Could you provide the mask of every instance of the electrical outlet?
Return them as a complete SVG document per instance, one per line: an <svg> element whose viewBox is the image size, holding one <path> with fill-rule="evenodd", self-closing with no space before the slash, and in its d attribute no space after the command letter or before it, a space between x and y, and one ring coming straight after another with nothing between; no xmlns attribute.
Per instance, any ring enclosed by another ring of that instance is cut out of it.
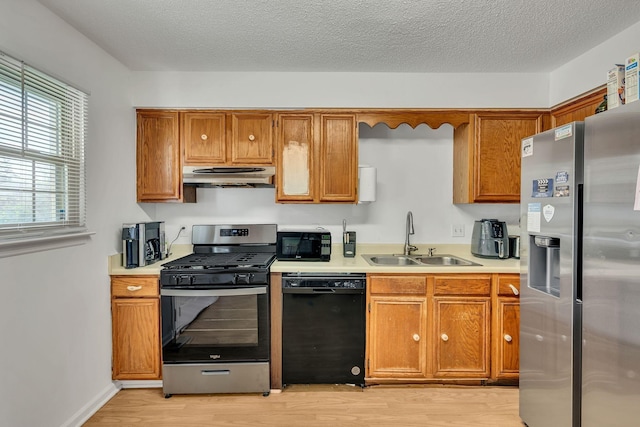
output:
<svg viewBox="0 0 640 427"><path fill-rule="evenodd" d="M451 225L451 236L454 237L464 237L465 235L465 229L464 224L455 224Z"/></svg>

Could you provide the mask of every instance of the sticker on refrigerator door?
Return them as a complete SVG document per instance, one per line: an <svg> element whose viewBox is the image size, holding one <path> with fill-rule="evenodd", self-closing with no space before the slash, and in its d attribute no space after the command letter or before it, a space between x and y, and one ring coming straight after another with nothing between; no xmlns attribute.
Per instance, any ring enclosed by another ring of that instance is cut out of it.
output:
<svg viewBox="0 0 640 427"><path fill-rule="evenodd" d="M570 189L569 185L555 185L553 197L569 197L570 195Z"/></svg>
<svg viewBox="0 0 640 427"><path fill-rule="evenodd" d="M572 136L573 132L573 125L571 124L566 124L568 125L561 126L555 129L555 140L557 141L561 139L567 138Z"/></svg>
<svg viewBox="0 0 640 427"><path fill-rule="evenodd" d="M538 198L553 197L554 182L553 178L547 178L543 179L537 179L533 180L533 184L532 195L533 198Z"/></svg>
<svg viewBox="0 0 640 427"><path fill-rule="evenodd" d="M527 232L540 232L541 214L541 203L528 203L527 220Z"/></svg>
<svg viewBox="0 0 640 427"><path fill-rule="evenodd" d="M569 173L565 171L559 171L556 173L555 184L553 193L553 197L569 197L570 193L570 188L567 184L569 181Z"/></svg>
<svg viewBox="0 0 640 427"><path fill-rule="evenodd" d="M534 155L533 154L533 138L531 137L532 138L527 138L522 140L522 157L526 157Z"/></svg>
<svg viewBox="0 0 640 427"><path fill-rule="evenodd" d="M554 215L555 211L555 207L549 204L544 206L542 210L544 218L545 218L546 222L550 222L552 219Z"/></svg>

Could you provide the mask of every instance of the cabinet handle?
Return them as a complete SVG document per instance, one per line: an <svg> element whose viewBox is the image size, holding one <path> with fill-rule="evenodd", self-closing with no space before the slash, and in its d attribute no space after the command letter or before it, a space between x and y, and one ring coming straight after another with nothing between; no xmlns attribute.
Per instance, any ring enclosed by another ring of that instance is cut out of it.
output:
<svg viewBox="0 0 640 427"><path fill-rule="evenodd" d="M420 336L417 334L413 334L413 340L417 342L420 340Z"/></svg>
<svg viewBox="0 0 640 427"><path fill-rule="evenodd" d="M509 286L511 289L514 295L519 295L519 291L518 290L513 284L509 284Z"/></svg>
<svg viewBox="0 0 640 427"><path fill-rule="evenodd" d="M505 341L510 342L512 341L512 337L508 334L505 334L504 337Z"/></svg>
<svg viewBox="0 0 640 427"><path fill-rule="evenodd" d="M205 141L209 138L208 137L206 134L202 134L201 137L202 140Z"/></svg>
<svg viewBox="0 0 640 427"><path fill-rule="evenodd" d="M441 336L442 341L446 341L444 342L448 341L449 338L447 334L443 333Z"/></svg>
<svg viewBox="0 0 640 427"><path fill-rule="evenodd" d="M142 286L137 286L129 285L128 287L127 285L127 290L130 291L137 291L142 289Z"/></svg>
<svg viewBox="0 0 640 427"><path fill-rule="evenodd" d="M254 141L255 140L255 136L252 134L251 133L248 137L248 138L250 141Z"/></svg>

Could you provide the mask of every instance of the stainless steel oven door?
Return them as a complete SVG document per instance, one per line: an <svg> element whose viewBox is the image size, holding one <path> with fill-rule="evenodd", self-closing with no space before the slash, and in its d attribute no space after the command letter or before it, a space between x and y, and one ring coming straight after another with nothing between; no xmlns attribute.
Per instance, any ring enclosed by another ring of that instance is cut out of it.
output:
<svg viewBox="0 0 640 427"><path fill-rule="evenodd" d="M269 361L269 320L268 287L262 286L250 287L194 290L178 289L161 289L161 312L163 359L164 364L195 363L217 363Z"/></svg>

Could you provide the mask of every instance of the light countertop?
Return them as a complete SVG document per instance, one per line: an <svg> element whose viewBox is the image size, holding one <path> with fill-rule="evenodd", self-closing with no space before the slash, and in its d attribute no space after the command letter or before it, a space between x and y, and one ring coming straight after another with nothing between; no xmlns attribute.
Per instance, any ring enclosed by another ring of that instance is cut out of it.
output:
<svg viewBox="0 0 640 427"><path fill-rule="evenodd" d="M459 244L417 244L418 249L413 255L426 254L428 248L435 247L434 255L450 254L482 265L472 266L372 266L361 255L400 254L403 250L403 244L358 244L356 248L356 256L352 258L346 258L342 256L342 246L335 243L332 247L331 261L325 262L276 261L271 266L270 271L282 273L309 272L325 272L338 273L342 272L367 273L516 273L520 273L520 264L518 258L498 259L480 258L471 254L469 245ZM191 253L192 245L174 245L171 255L166 259L144 267L129 269L122 267L121 254L116 254L109 257L109 275L159 275L163 264Z"/></svg>

